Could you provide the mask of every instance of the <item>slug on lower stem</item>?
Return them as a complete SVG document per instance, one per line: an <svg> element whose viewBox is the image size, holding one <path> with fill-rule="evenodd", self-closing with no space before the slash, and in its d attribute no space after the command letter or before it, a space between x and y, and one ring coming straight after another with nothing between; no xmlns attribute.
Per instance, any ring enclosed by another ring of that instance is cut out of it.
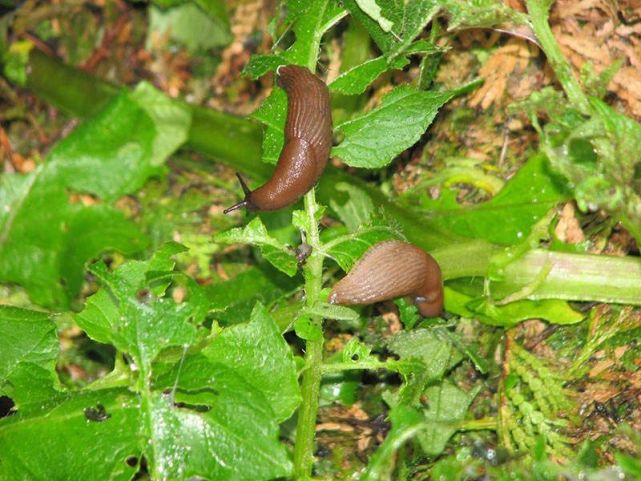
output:
<svg viewBox="0 0 641 481"><path fill-rule="evenodd" d="M329 94L326 84L306 68L294 65L278 67L278 83L286 92L288 99L288 109L284 133L285 143L272 176L265 184L253 191L248 188L244 180L237 174L245 195L244 200L226 209L225 214L243 207L257 211L273 211L292 205L314 186L325 169L332 143L331 113Z"/></svg>
<svg viewBox="0 0 641 481"><path fill-rule="evenodd" d="M443 289L440 267L434 259L420 248L403 241L392 240L382 242L371 247L354 266L350 272L333 287L329 299L329 303L351 305L373 303L405 296L410 296L424 318L438 316L443 310Z"/></svg>

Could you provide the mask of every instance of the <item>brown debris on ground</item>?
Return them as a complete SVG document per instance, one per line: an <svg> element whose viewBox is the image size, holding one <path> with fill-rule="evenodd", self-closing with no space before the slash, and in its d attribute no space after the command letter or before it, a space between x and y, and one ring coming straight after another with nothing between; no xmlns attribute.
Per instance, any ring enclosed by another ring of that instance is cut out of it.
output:
<svg viewBox="0 0 641 481"><path fill-rule="evenodd" d="M221 110L231 111L239 115L248 115L254 111L269 92L265 87L269 87L272 83L269 77L260 80L260 87L257 92L259 98L255 99L249 98L245 95L237 95L233 98L229 97L229 91L238 90L238 84L242 90L247 80L240 74L254 53L267 53L272 43L271 37L265 33L269 22L276 7L274 0L252 0L238 5L231 19L231 29L234 39L221 53L221 62L211 82L215 97L211 98L208 105L213 108ZM262 33L257 36L258 31Z"/></svg>
<svg viewBox="0 0 641 481"><path fill-rule="evenodd" d="M558 0L553 8L551 19L552 29L559 43L563 53L570 61L578 72L589 62L596 73L600 73L619 60L624 62L608 86L608 91L616 95L623 103L627 113L641 119L641 23L638 19L641 15L641 3L637 1L621 2L611 2L604 0L583 0L579 2L572 0Z"/></svg>

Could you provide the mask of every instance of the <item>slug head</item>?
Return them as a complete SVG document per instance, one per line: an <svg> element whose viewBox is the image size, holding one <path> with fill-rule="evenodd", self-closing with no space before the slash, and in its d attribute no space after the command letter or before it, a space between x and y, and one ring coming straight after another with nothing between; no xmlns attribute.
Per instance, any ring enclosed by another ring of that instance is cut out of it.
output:
<svg viewBox="0 0 641 481"><path fill-rule="evenodd" d="M238 179L245 196L244 200L241 201L224 210L224 214L228 214L233 211L245 207L251 211L256 210L256 206L252 203L251 198L251 191L244 180L239 173L235 173Z"/></svg>

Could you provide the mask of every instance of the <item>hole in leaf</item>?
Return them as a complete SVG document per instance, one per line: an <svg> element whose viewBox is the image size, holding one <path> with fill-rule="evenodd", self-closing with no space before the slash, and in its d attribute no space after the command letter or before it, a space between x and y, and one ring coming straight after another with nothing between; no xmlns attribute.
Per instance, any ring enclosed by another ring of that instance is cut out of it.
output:
<svg viewBox="0 0 641 481"><path fill-rule="evenodd" d="M148 472L147 459L143 456L141 456L139 464L139 468L136 474L133 478L133 480L147 480L149 479ZM129 457L132 458L136 458L133 456Z"/></svg>
<svg viewBox="0 0 641 481"><path fill-rule="evenodd" d="M7 396L0 396L0 418L6 417L12 414L12 409L15 405L15 404L12 399Z"/></svg>
<svg viewBox="0 0 641 481"><path fill-rule="evenodd" d="M138 464L138 458L135 456L128 456L125 461L128 466L132 467L132 468L137 466Z"/></svg>
<svg viewBox="0 0 641 481"><path fill-rule="evenodd" d="M204 405L195 405L183 403L182 402L180 403L175 403L175 406L178 408L186 409L202 413L210 411L211 407Z"/></svg>
<svg viewBox="0 0 641 481"><path fill-rule="evenodd" d="M352 361L358 361L359 359L359 355L357 354L353 354L351 357Z"/></svg>

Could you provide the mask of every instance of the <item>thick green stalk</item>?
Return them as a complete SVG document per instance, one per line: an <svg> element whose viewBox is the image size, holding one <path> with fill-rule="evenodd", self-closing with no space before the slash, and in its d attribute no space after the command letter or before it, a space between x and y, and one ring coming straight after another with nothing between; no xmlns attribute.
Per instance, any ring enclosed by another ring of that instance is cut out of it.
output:
<svg viewBox="0 0 641 481"><path fill-rule="evenodd" d="M306 340L305 367L301 389L302 393L302 404L298 414L294 455L294 472L296 480L303 480L311 478L314 459L314 452L315 430L319 399L320 385L322 377L323 345L323 336L316 340ZM305 300L306 306L311 307L320 302L322 286L323 260L322 249L319 232L316 213L319 208L315 198L315 191L311 190L304 198L305 211L307 215L308 227L305 240L312 250L304 265L305 291ZM313 318L313 322L321 326L322 318Z"/></svg>
<svg viewBox="0 0 641 481"><path fill-rule="evenodd" d="M587 115L590 111L590 105L586 96L574 75L570 66L561 51L548 23L549 15L549 7L553 2L546 0L526 0L527 7L533 31L555 74L574 108Z"/></svg>
<svg viewBox="0 0 641 481"><path fill-rule="evenodd" d="M511 264L505 272L505 279L493 289L497 292L509 293L534 281L541 267L541 259L545 256L553 265L552 270L532 295L542 298L546 295L566 299L610 302L640 305L641 265L638 258L594 256L563 253L548 253L542 250L537 250ZM491 257L503 248L485 242L461 238L444 231L420 215L390 200L379 189L341 170L328 167L317 188L317 196L323 204L328 205L331 199L339 201L346 199L346 194L336 189L338 183L345 182L363 189L380 209L384 216L393 221L410 241L431 252L440 264L446 279L487 276ZM252 177L257 183L269 177L273 167L260 161L262 131L259 125L249 120L192 105L194 115L187 146L212 157ZM83 117L94 113L119 92L119 88L48 57L36 50L31 50L27 86L35 93L71 114ZM583 276L582 272L592 272L591 276ZM235 143L229 142L228 138L235 138ZM572 271L566 266L577 266Z"/></svg>

